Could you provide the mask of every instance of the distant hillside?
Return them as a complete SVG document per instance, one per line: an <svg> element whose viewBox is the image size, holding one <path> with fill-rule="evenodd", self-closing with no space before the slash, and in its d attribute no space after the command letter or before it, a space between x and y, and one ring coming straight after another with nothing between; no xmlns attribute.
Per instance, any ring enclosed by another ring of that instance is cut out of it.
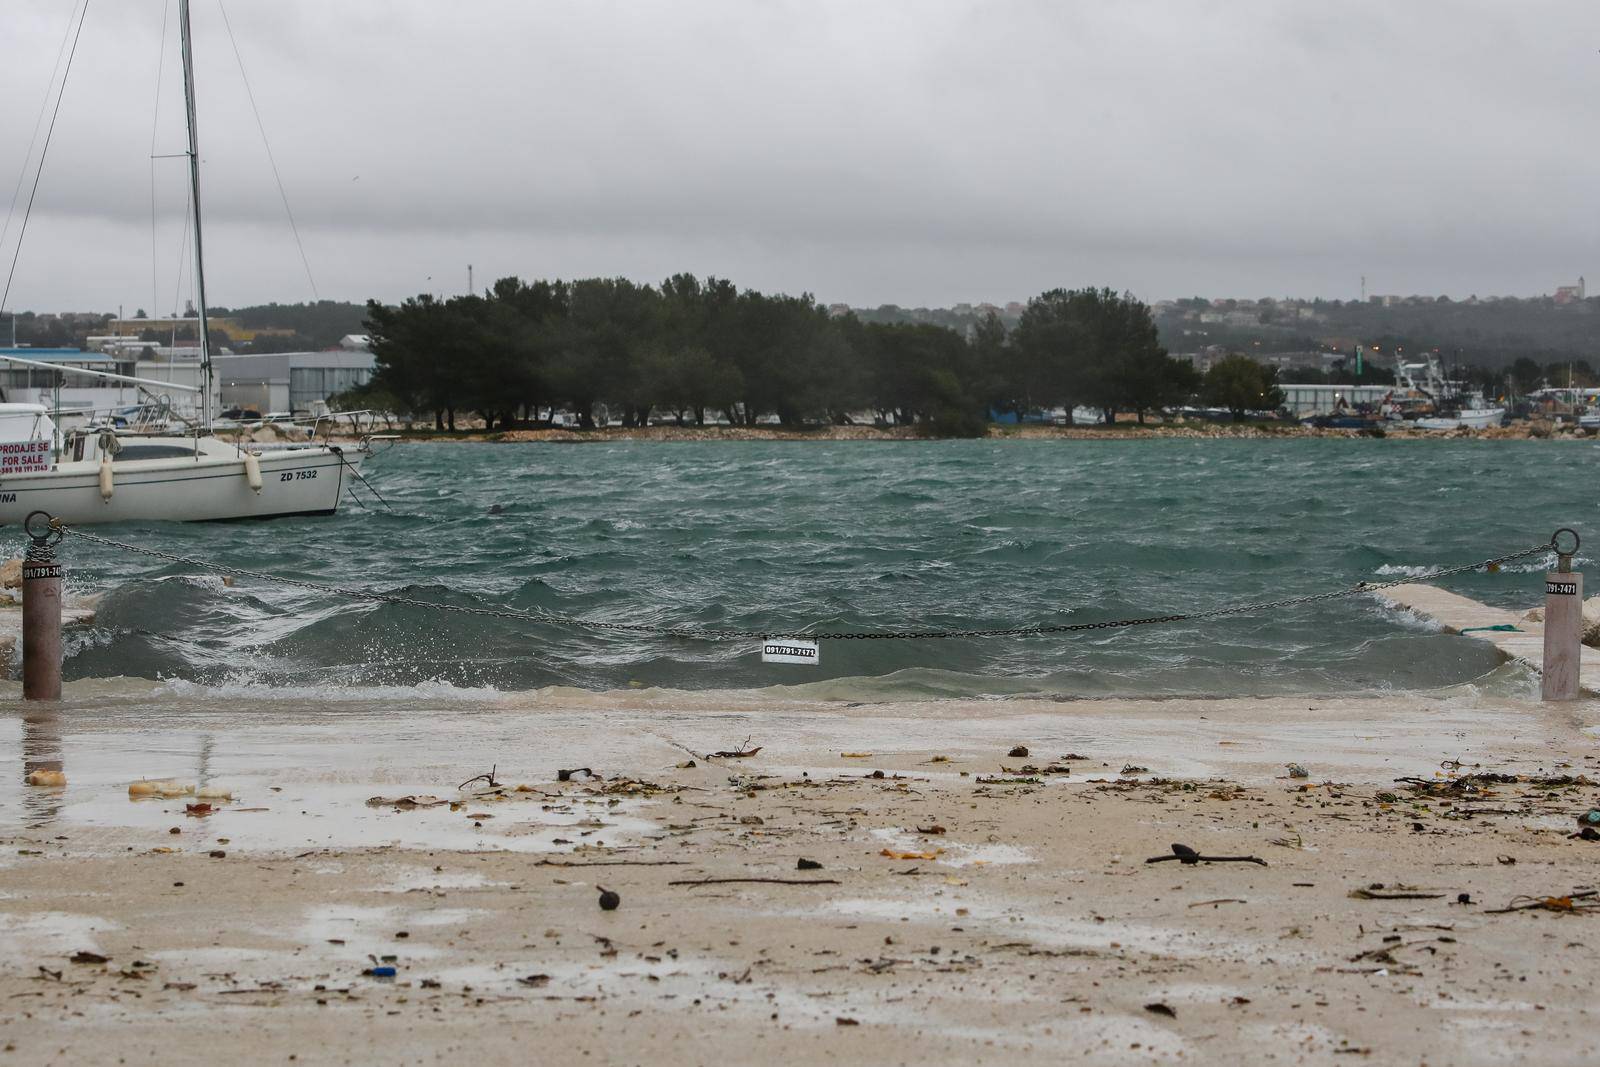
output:
<svg viewBox="0 0 1600 1067"><path fill-rule="evenodd" d="M249 329L284 329L293 331L293 337L270 338L271 346L279 350L302 349L317 350L334 347L344 335L362 333L366 309L364 304L324 300L313 303L281 304L276 303L230 309L222 308L213 309L213 315L232 317ZM263 337L254 347L254 351L262 351L269 339Z"/></svg>
<svg viewBox="0 0 1600 1067"><path fill-rule="evenodd" d="M1248 301L1191 299L1159 303L1154 310L1163 343L1173 352L1195 351L1212 345L1260 353L1331 349L1349 352L1357 341L1369 348L1392 353L1397 346L1416 353L1435 349L1461 362L1499 369L1525 357L1542 364L1589 359L1600 353L1600 298L1571 298L1559 303L1551 297L1452 300L1447 297L1390 297L1367 301Z"/></svg>
<svg viewBox="0 0 1600 1067"><path fill-rule="evenodd" d="M1153 308L1161 342L1172 353L1194 352L1213 346L1257 354L1334 350L1350 352L1358 341L1370 351L1393 352L1397 347L1416 353L1436 349L1453 360L1498 370L1524 357L1544 365L1583 359L1600 365L1600 298L1583 298L1567 292L1561 300L1554 297L1468 299L1457 301L1447 297L1380 297L1367 301L1274 299L1252 300L1190 298L1156 303ZM1023 306L1013 302L1004 306L959 304L951 308L906 308L893 305L848 309L839 304L829 310L837 315L849 310L865 322L935 324L967 333L991 310L1009 327L1015 326Z"/></svg>

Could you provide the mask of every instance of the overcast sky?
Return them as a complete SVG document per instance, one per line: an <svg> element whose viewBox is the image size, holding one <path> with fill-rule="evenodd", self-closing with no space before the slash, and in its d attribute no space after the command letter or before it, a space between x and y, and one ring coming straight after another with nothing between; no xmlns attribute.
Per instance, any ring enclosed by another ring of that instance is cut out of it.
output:
<svg viewBox="0 0 1600 1067"><path fill-rule="evenodd" d="M226 0L226 7L321 297L358 300L465 291L470 262L480 289L497 277L620 275L651 282L680 269L861 306L1020 300L1052 286L1112 285L1151 300L1186 295L1356 297L1364 273L1371 293L1530 294L1595 273L1600 156L1593 106L1600 74L1600 5L1588 0L1271 0L806 0L635 0ZM182 159L155 162L156 223L152 256L150 142L163 154L183 149L175 0L91 0L9 303L39 310L137 308L166 313L190 286L178 277L186 186ZM193 0L209 296L219 306L312 298L216 0ZM8 206L74 5L73 0L0 0L0 212ZM0 247L0 281L15 247L21 204Z"/></svg>

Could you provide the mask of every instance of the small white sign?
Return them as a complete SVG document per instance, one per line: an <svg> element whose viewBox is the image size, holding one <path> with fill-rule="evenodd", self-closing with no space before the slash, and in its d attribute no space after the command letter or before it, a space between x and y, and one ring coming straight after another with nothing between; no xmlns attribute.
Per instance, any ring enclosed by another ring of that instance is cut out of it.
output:
<svg viewBox="0 0 1600 1067"><path fill-rule="evenodd" d="M805 640L781 638L765 640L762 647L762 661L768 663L781 663L811 665L817 665L820 660L820 651L818 642Z"/></svg>

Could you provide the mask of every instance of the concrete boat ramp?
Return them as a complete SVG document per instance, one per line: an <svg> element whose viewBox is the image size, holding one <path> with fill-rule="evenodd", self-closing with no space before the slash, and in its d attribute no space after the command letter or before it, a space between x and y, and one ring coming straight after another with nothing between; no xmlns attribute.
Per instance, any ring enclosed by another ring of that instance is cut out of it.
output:
<svg viewBox="0 0 1600 1067"><path fill-rule="evenodd" d="M1526 609L1496 608L1431 585L1413 584L1376 591L1375 595L1384 602L1436 622L1448 633L1456 633L1490 642L1508 659L1523 663L1537 671L1543 668L1543 624ZM1600 650L1583 644L1580 648L1580 678L1586 689L1600 685ZM1509 630L1496 627L1515 627Z"/></svg>

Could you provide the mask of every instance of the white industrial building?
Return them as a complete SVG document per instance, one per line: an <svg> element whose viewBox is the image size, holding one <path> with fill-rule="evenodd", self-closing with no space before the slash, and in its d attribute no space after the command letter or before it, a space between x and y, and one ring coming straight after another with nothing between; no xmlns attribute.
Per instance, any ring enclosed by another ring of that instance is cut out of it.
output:
<svg viewBox="0 0 1600 1067"><path fill-rule="evenodd" d="M262 415L312 412L332 396L370 382L375 369L375 359L372 352L342 349L329 351L214 356L212 364L220 386L222 410L237 409L255 411Z"/></svg>
<svg viewBox="0 0 1600 1067"><path fill-rule="evenodd" d="M1349 410L1362 405L1377 405L1396 390L1394 385L1295 384L1286 383L1278 386L1284 394L1284 409L1297 418L1315 415L1331 414L1342 406Z"/></svg>
<svg viewBox="0 0 1600 1067"><path fill-rule="evenodd" d="M196 418L200 409L198 393L203 383L198 359L159 359L136 361L94 351L21 347L0 349L0 389L0 401L38 403L69 412L113 412L153 402L168 404L177 415ZM107 381L89 376L58 372L54 367L69 372L72 368L139 377L153 383L168 382L177 387L169 391L156 384L139 384Z"/></svg>

